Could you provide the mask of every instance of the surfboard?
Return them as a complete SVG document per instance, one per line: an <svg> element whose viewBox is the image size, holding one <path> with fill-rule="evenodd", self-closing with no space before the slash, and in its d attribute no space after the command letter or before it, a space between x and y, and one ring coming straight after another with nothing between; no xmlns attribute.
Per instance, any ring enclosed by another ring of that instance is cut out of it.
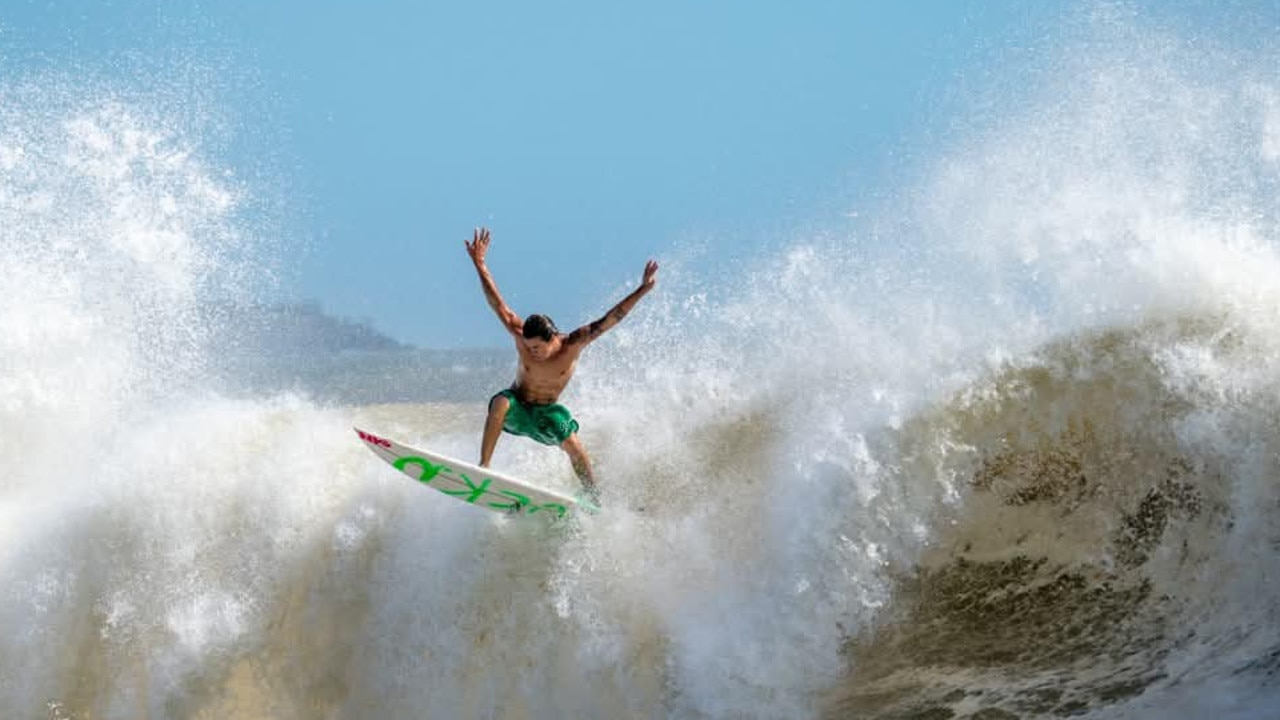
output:
<svg viewBox="0 0 1280 720"><path fill-rule="evenodd" d="M598 509L585 500L581 501L564 494L534 486L519 479L430 451L413 448L358 428L353 428L363 443L377 456L409 477L446 495L473 505L502 513L563 518L577 511L594 512Z"/></svg>

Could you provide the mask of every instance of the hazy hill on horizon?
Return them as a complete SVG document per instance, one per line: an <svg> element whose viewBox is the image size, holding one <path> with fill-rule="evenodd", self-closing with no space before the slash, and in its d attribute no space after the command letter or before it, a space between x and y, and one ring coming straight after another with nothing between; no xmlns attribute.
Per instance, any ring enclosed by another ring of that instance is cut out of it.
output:
<svg viewBox="0 0 1280 720"><path fill-rule="evenodd" d="M202 308L203 321L210 332L213 346L232 352L272 356L285 356L309 353L327 353L347 351L409 351L417 348L394 339L375 329L370 321L335 317L324 312L319 303L312 301L302 302L244 305L229 302L211 303Z"/></svg>
<svg viewBox="0 0 1280 720"><path fill-rule="evenodd" d="M207 344L214 352L210 368L218 388L233 394L265 394L283 391L299 392L318 400L348 403L420 401L479 401L510 381L513 359L509 350L494 348L422 348L397 341L377 330L370 322L330 316L315 302L248 305L214 302L202 308L202 319L209 332Z"/></svg>

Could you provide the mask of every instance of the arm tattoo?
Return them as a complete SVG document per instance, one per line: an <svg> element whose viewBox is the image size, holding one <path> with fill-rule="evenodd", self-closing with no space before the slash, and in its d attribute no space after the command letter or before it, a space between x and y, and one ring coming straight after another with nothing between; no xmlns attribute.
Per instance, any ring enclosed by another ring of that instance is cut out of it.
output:
<svg viewBox="0 0 1280 720"><path fill-rule="evenodd" d="M635 304L642 292L636 290L602 317L583 328L570 334L570 342L577 342L585 335L588 339L593 340L623 320L628 314L631 308ZM580 332L585 329L585 333Z"/></svg>

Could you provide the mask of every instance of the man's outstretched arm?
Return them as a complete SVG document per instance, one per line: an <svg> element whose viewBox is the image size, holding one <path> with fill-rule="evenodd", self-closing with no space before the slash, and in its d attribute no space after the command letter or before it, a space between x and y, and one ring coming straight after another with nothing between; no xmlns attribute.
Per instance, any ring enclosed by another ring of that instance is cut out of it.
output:
<svg viewBox="0 0 1280 720"><path fill-rule="evenodd" d="M645 295L656 285L656 274L659 266L655 261L649 260L646 265L640 286L616 305L601 318L572 332L567 338L567 342L571 344L591 342L623 320L639 301Z"/></svg>
<svg viewBox="0 0 1280 720"><path fill-rule="evenodd" d="M474 231L472 242L463 241L479 276L487 302L510 333L518 336L522 333L523 325L522 319L506 305L499 292L495 282L485 263L485 257L490 241L490 232L483 227Z"/></svg>

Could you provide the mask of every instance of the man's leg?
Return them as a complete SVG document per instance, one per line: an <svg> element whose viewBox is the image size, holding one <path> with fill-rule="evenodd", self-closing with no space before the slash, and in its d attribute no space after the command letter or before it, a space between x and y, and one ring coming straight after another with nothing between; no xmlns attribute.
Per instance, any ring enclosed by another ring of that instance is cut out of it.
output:
<svg viewBox="0 0 1280 720"><path fill-rule="evenodd" d="M502 432L504 421L510 405L510 401L505 395L496 395L491 400L483 434L480 463L480 467L488 467L498 439Z"/></svg>
<svg viewBox="0 0 1280 720"><path fill-rule="evenodd" d="M568 454L574 470L587 492L596 498L598 491L591 466L590 460L576 432L562 443L561 447Z"/></svg>

